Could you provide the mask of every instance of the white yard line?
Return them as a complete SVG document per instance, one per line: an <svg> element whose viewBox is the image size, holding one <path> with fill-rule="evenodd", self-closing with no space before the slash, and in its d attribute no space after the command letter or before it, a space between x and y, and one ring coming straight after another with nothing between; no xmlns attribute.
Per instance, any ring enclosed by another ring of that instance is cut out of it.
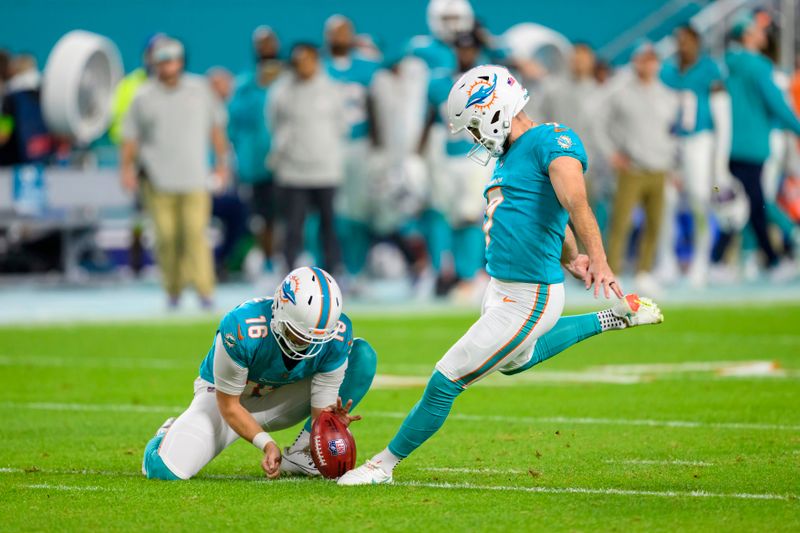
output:
<svg viewBox="0 0 800 533"><path fill-rule="evenodd" d="M713 466L713 463L703 461L683 460L659 460L637 459L621 460L610 459L602 461L607 464L617 464L640 465L663 465L686 466Z"/></svg>
<svg viewBox="0 0 800 533"><path fill-rule="evenodd" d="M702 491L660 491L610 488L519 486L476 485L468 483L438 483L411 481L405 482L399 481L392 486L427 488L450 490L471 490L555 494L619 495L620 496L647 496L671 498L718 498L764 500L797 500L800 496L792 494L754 493L721 493ZM224 476L220 475L208 476L201 475L198 479L206 478L240 480L262 484L273 483L287 483L291 484L315 482L307 478L284 478L272 481L252 476ZM81 470L39 470L35 473L49 474L121 476L121 477L142 476L137 472L120 472ZM57 490L117 490L113 488L37 484L24 487ZM23 473L24 469L8 467L0 469L0 473Z"/></svg>
<svg viewBox="0 0 800 533"><path fill-rule="evenodd" d="M43 483L45 484L37 484L23 485L23 487L30 489L41 489L63 491L116 491L121 489L95 486L80 486L60 485L62 484L55 485Z"/></svg>
<svg viewBox="0 0 800 533"><path fill-rule="evenodd" d="M476 422L488 422L530 424L600 425L687 428L704 428L746 430L773 430L800 431L800 425L764 423L736 422L711 422L676 420L575 417L527 417L496 415L475 415L454 413L449 416L449 420ZM99 404L36 402L0 402L0 409L25 409L55 411L157 413L180 413L188 406L168 406L121 404ZM396 419L404 419L408 413L402 412L368 411L360 414L369 416Z"/></svg>
<svg viewBox="0 0 800 533"><path fill-rule="evenodd" d="M800 431L800 425L736 422L708 422L676 420L626 419L597 418L585 417L525 417L494 415L473 415L456 413L449 416L447 420L532 424L558 424L637 426L658 427L687 428L741 429L748 430L777 430ZM380 416L388 418L405 418L408 413L371 411L364 414L371 416Z"/></svg>
<svg viewBox="0 0 800 533"><path fill-rule="evenodd" d="M792 494L754 493L720 493L701 491L661 491L603 488L565 487L540 487L475 485L466 483L437 483L415 482L394 482L398 486L459 490L501 491L552 494L578 494L601 495L640 496L648 496L670 498L718 498L764 500L795 500L799 496Z"/></svg>
<svg viewBox="0 0 800 533"><path fill-rule="evenodd" d="M481 474L528 474L529 470L515 469L501 469L483 468L449 467L427 467L419 469L423 471L433 472L454 473Z"/></svg>

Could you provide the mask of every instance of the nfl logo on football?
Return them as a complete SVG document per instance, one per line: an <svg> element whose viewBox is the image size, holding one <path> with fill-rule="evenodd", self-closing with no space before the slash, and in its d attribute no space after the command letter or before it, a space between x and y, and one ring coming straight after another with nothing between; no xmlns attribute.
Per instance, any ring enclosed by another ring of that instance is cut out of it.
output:
<svg viewBox="0 0 800 533"><path fill-rule="evenodd" d="M343 455L346 451L346 444L344 439L339 439L331 440L328 444L331 455L336 456Z"/></svg>

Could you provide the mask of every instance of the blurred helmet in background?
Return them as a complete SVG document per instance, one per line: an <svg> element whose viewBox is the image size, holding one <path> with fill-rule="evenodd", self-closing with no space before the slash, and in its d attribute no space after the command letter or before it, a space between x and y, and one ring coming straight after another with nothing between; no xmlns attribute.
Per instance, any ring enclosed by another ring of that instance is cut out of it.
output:
<svg viewBox="0 0 800 533"><path fill-rule="evenodd" d="M343 301L341 290L331 275L318 267L301 267L291 271L277 288L273 299L271 329L284 354L291 359L299 360L313 357L320 353L325 343L333 340L339 330Z"/></svg>
<svg viewBox="0 0 800 533"><path fill-rule="evenodd" d="M428 5L427 12L427 21L430 32L439 39L446 42L451 43L459 33L469 32L473 30L475 23L474 12L472 7L468 0L431 0Z"/></svg>
<svg viewBox="0 0 800 533"><path fill-rule="evenodd" d="M507 137L510 132L512 119L522 110L529 100L528 91L522 87L505 67L494 65L482 65L466 71L452 87L448 98L447 109L450 132L454 134L466 129L477 143L468 154L469 158L483 165L487 165L491 157L498 157L503 154Z"/></svg>

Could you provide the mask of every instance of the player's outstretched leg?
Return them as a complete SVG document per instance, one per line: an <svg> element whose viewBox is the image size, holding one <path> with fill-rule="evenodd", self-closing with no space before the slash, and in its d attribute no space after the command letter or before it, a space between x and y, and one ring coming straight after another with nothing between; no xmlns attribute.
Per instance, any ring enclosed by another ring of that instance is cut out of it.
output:
<svg viewBox="0 0 800 533"><path fill-rule="evenodd" d="M663 315L657 305L651 300L647 298L641 298L634 294L629 294L613 307L599 312L582 315L561 317L551 330L539 338L529 360L525 361L513 361L499 371L506 375L512 375L520 373L554 356L575 344L605 331L628 328L640 325L655 324L663 322Z"/></svg>
<svg viewBox="0 0 800 533"><path fill-rule="evenodd" d="M377 355L375 351L367 341L356 337L348 359L348 366L340 390L340 396L345 405L351 398L353 402L352 409L356 407L367 393L375 376L377 365ZM315 476L320 475L311 458L309 449L310 441L311 419L309 418L293 444L284 449L281 465L281 472L285 474Z"/></svg>
<svg viewBox="0 0 800 533"><path fill-rule="evenodd" d="M142 467L142 473L149 479L174 480L181 479L171 471L169 469L158 454L159 447L167 431L175 420L174 417L166 420L158 430L153 438L147 443L144 453Z"/></svg>
<svg viewBox="0 0 800 533"><path fill-rule="evenodd" d="M413 408L402 424L400 429L386 449L357 469L349 472L339 480L339 485L353 485L391 483L392 479L392 472L395 466L440 429L449 414L455 399L464 389L459 385L447 378L436 369L427 385L422 398Z"/></svg>

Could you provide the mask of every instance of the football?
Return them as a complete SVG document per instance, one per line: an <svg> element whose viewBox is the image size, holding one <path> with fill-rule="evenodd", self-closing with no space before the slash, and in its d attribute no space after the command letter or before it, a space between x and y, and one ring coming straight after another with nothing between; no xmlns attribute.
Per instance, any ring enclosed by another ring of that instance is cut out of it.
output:
<svg viewBox="0 0 800 533"><path fill-rule="evenodd" d="M335 479L354 468L356 463L356 447L354 439L348 428L332 413L325 411L320 414L313 423L311 431L311 454L314 462L323 477L330 479Z"/></svg>

